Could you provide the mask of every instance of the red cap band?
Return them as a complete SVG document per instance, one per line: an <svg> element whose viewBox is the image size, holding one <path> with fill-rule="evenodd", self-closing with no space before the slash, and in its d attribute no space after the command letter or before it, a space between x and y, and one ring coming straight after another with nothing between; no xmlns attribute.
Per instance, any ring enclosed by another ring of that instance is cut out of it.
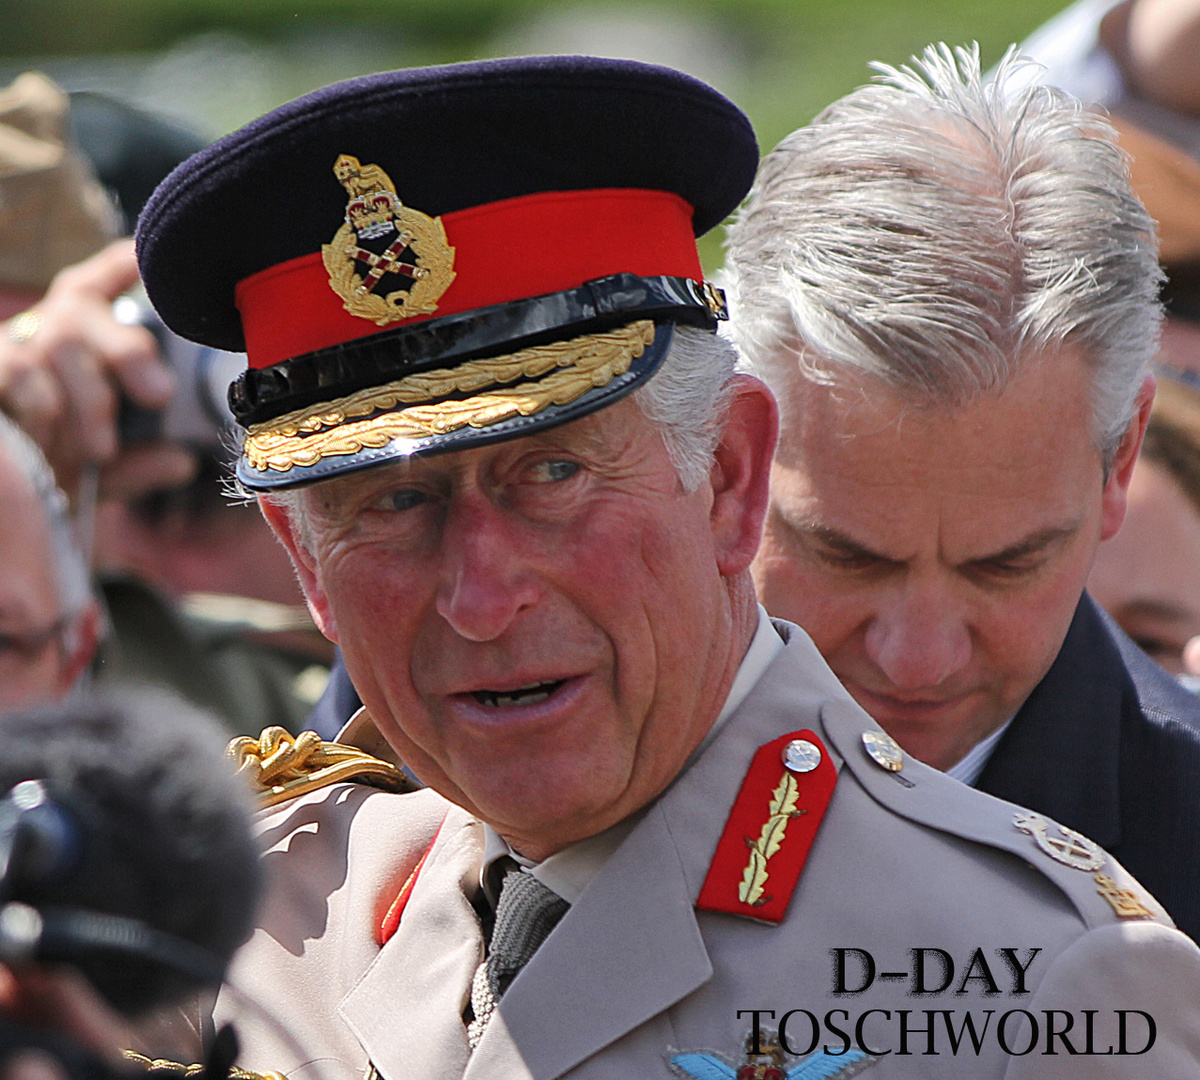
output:
<svg viewBox="0 0 1200 1080"><path fill-rule="evenodd" d="M320 251L279 264L240 281L236 291L250 367L264 368L308 352L429 319L574 288L587 281L623 272L645 277L667 275L703 280L692 225L692 206L674 193L635 189L602 189L534 194L449 213L441 219L454 254L455 277L432 315L417 316L383 326L348 313L332 287Z"/></svg>

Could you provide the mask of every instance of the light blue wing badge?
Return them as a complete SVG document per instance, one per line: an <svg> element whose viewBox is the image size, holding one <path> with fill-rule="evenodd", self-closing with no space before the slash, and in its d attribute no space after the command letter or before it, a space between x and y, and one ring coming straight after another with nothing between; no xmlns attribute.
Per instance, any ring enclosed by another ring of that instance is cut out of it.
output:
<svg viewBox="0 0 1200 1080"><path fill-rule="evenodd" d="M734 1080L737 1072L734 1068L714 1055L708 1053L691 1052L675 1054L670 1058L670 1062L682 1076L695 1080Z"/></svg>
<svg viewBox="0 0 1200 1080"><path fill-rule="evenodd" d="M752 1033L746 1037L743 1062L736 1066L723 1057L709 1051L687 1051L673 1054L669 1059L671 1067L686 1080L848 1080L876 1061L875 1057L856 1049L848 1049L845 1053L834 1055L819 1051L790 1066L777 1038L764 1032L757 1041Z"/></svg>
<svg viewBox="0 0 1200 1080"><path fill-rule="evenodd" d="M859 1050L851 1049L835 1057L820 1050L787 1070L786 1076L788 1080L848 1080L869 1066L876 1058Z"/></svg>

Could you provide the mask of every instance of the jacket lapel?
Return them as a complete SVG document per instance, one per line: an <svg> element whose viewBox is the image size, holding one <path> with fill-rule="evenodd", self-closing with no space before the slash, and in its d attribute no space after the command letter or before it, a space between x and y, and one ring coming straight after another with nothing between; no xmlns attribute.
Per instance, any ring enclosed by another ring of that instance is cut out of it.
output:
<svg viewBox="0 0 1200 1080"><path fill-rule="evenodd" d="M609 859L605 867L512 984L470 1061L466 1079L527 1076L550 1080L658 1014L707 981L713 972L692 911L692 895L662 813L655 806Z"/></svg>
<svg viewBox="0 0 1200 1080"><path fill-rule="evenodd" d="M479 922L468 898L476 890L482 853L482 827L461 809L452 806L417 880L396 931L353 990L342 1001L339 1011L380 1073L389 1080L459 1080L470 1056L461 1015L483 947Z"/></svg>

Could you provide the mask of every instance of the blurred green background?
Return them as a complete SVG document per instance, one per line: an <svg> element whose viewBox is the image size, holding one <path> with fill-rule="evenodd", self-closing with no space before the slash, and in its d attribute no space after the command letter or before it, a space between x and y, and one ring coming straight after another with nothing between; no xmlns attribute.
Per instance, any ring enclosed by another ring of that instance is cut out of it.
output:
<svg viewBox="0 0 1200 1080"><path fill-rule="evenodd" d="M1066 0L763 0L299 0L0 0L0 85L29 67L41 68L70 90L100 90L161 112L211 138L300 93L332 81L377 70L491 56L554 52L585 52L657 62L681 68L719 87L750 114L765 150L832 100L867 79L871 59L900 63L931 41L979 42L986 66L1064 5ZM720 261L715 238L703 247L706 265Z"/></svg>

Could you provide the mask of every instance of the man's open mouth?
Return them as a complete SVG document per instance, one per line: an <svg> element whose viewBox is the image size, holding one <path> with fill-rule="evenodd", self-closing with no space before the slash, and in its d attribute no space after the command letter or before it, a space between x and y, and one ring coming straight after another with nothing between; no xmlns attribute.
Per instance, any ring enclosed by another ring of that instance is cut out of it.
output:
<svg viewBox="0 0 1200 1080"><path fill-rule="evenodd" d="M538 683L525 687L503 692L488 690L472 691L472 696L482 705L495 708L536 704L548 698L564 684L566 679L547 682Z"/></svg>

